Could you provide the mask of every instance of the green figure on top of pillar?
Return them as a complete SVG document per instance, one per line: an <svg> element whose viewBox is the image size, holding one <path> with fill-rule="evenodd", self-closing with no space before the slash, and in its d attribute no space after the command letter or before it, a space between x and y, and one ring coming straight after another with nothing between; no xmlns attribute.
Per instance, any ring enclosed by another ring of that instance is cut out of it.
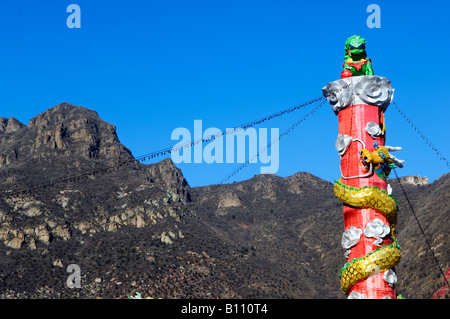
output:
<svg viewBox="0 0 450 319"><path fill-rule="evenodd" d="M366 40L360 36L354 35L346 39L345 46L345 51L343 67L344 69L341 73L341 78L364 75L374 75L371 60L367 58L367 54L365 50Z"/></svg>

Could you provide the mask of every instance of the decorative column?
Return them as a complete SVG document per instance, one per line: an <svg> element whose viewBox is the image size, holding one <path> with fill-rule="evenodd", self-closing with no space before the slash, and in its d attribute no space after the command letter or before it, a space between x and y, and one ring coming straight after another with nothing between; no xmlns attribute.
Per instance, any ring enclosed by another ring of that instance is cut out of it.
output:
<svg viewBox="0 0 450 319"><path fill-rule="evenodd" d="M386 132L384 114L393 97L393 90L389 79L372 75L348 76L347 77L330 83L323 88L323 95L327 98L339 120L339 134L336 141L336 149L340 157L341 178L334 183L335 196L343 202L343 213L345 229L342 235L342 242L347 262L340 272L341 290L350 298L367 298L371 299L396 298L395 285L397 278L393 267L400 261L400 248L395 237L395 230L397 219L397 200L391 196L391 190L387 183L387 177L394 166L402 167L403 161L396 158L390 152L402 149L398 147L385 146Z"/></svg>

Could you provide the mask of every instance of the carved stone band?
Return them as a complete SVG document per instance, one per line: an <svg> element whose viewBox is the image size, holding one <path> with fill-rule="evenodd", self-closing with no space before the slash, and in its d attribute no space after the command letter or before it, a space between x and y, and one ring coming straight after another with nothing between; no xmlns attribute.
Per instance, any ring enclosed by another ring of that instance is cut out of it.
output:
<svg viewBox="0 0 450 319"><path fill-rule="evenodd" d="M330 83L322 89L322 92L332 106L333 110L336 114L341 110L351 105L364 104L378 106L384 111L385 111L393 99L394 91L392 88L391 82L386 78L378 76L354 76L342 79Z"/></svg>

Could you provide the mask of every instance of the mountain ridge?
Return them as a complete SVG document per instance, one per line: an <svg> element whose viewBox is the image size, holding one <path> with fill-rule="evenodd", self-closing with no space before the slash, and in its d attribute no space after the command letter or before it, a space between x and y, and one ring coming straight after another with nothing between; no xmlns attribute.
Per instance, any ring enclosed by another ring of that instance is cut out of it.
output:
<svg viewBox="0 0 450 319"><path fill-rule="evenodd" d="M25 125L14 119L0 118L0 254L0 298L125 298L136 290L151 297L174 298L342 298L337 275L345 260L340 238L343 230L342 203L334 197L333 184L307 172L299 172L287 177L272 175L258 175L248 180L231 184L192 187L169 158L154 164L141 164L134 160L130 151L120 143L114 125L104 122L95 111L64 102L34 117ZM443 243L450 239L445 217L448 212L450 174L445 174L432 183L420 176L406 177L390 181L399 204L398 240L403 249L403 256L398 268L398 292L411 298L430 298L443 282L412 213L408 213L410 201L443 268L448 267L450 252ZM68 275L65 269L71 263L81 267L82 289L69 289L65 283ZM79 173L88 173L53 185L46 183L56 177L73 176ZM7 190L16 188L33 189L28 192L7 194ZM402 186L409 197L404 197Z"/></svg>

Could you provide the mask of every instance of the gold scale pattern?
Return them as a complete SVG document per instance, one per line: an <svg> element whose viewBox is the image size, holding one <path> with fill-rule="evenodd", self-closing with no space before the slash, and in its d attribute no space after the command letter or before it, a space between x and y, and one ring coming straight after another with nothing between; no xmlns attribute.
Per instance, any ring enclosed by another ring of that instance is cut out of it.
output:
<svg viewBox="0 0 450 319"><path fill-rule="evenodd" d="M391 234L393 241L392 245L382 247L358 259L353 259L353 261L345 265L341 273L341 288L344 294L348 295L349 290L357 283L366 279L377 271L385 271L394 267L399 263L401 255L400 248L394 235L397 218L397 205L396 200L385 192L376 187L361 187L363 188L350 187L341 183L340 181L335 181L334 192L336 197L346 204L358 208L371 208L379 212L386 217L390 224Z"/></svg>

